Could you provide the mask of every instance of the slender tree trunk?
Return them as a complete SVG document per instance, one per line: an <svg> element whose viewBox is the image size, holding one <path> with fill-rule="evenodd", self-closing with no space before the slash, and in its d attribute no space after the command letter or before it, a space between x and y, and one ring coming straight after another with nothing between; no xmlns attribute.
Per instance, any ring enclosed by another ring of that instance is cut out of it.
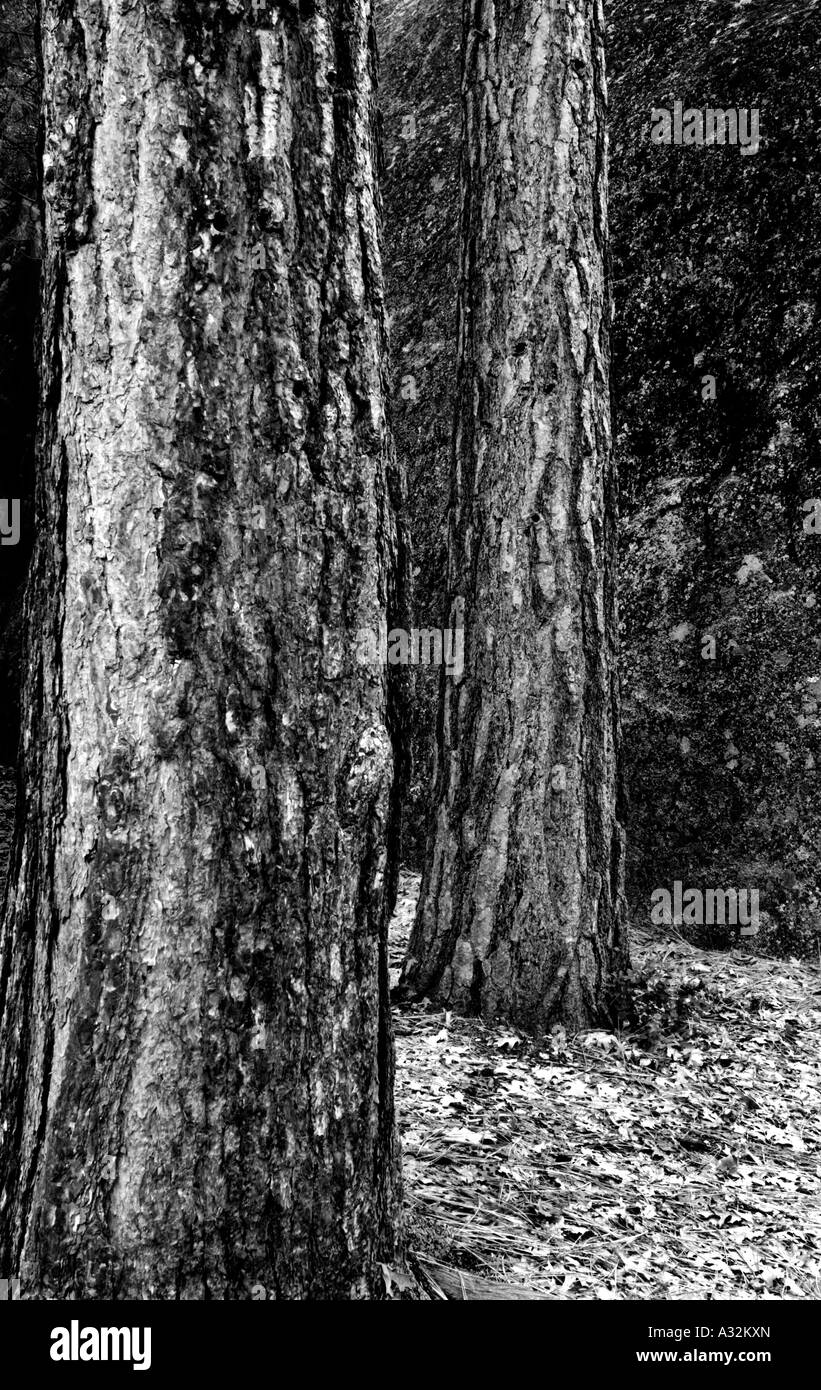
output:
<svg viewBox="0 0 821 1390"><path fill-rule="evenodd" d="M465 668L462 680L443 675L436 808L418 912L400 993L429 993L452 1007L538 1029L557 1019L577 1027L605 1016L612 973L622 958L622 837L615 809L618 724L615 583L615 497L608 400L605 88L601 0L574 5L572 14L546 0L535 3L465 0L463 51L463 176L457 421L449 532L449 625L465 627Z"/></svg>
<svg viewBox="0 0 821 1390"><path fill-rule="evenodd" d="M0 960L1 1035L0 1271L22 1276L24 1291L80 1297L241 1298L257 1283L279 1298L356 1298L379 1293L376 1261L393 1257L397 1195L385 924L396 855L391 714L384 671L365 671L342 634L390 620L397 537L392 498L397 485L385 417L383 308L373 120L374 52L369 0L266 4L55 0L44 5L46 250L36 546L28 599L29 662L24 715L24 798L7 895Z"/></svg>

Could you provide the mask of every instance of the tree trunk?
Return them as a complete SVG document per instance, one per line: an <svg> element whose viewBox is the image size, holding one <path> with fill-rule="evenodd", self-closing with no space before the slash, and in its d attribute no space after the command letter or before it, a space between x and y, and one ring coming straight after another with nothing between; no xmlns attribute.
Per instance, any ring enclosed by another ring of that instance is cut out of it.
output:
<svg viewBox="0 0 821 1390"><path fill-rule="evenodd" d="M576 1028L606 1016L612 975L623 958L622 837L616 814L618 715L615 582L616 504L609 419L604 26L600 0L568 12L546 0L536 4L467 0L464 6L462 211L456 439L449 528L449 626L465 626L465 665L462 680L443 673L435 820L429 841L421 898L399 994L428 993L452 1008L539 1029L559 1020Z"/></svg>
<svg viewBox="0 0 821 1390"><path fill-rule="evenodd" d="M278 1298L357 1298L379 1293L378 1261L393 1257L398 1196L385 931L396 855L391 706L385 672L363 669L344 633L392 621L397 480L385 418L383 305L374 139L375 60L369 0L201 4L55 0L44 5L46 248L36 543L27 606L29 640L23 738L25 793L7 894L0 963L2 1149L0 1153L0 1271L22 1276L24 1292L73 1297L242 1298L257 1284Z"/></svg>
<svg viewBox="0 0 821 1390"><path fill-rule="evenodd" d="M20 535L0 535L0 821L0 877L4 877L8 855L6 789L19 741L23 595L31 548L34 481L34 444L37 416L37 383L35 332L39 296L40 234L37 200L37 137L40 85L36 51L36 29L33 0L4 0L0 25L0 419L2 423L0 461L0 521L15 507L19 510Z"/></svg>

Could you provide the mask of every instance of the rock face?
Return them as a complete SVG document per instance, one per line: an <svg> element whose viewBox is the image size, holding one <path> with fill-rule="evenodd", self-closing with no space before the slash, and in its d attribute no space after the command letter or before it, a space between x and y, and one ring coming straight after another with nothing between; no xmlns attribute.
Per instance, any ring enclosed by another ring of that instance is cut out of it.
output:
<svg viewBox="0 0 821 1390"><path fill-rule="evenodd" d="M821 494L819 407L821 224L819 5L799 0L766 5L720 0L662 0L649 11L639 0L613 0L608 7L611 153L610 204L616 309L612 345L616 454L622 485L621 570L624 772L627 785L628 893L635 918L647 922L655 887L759 888L761 910L756 949L814 950L819 903L819 765L821 538L805 528L813 518L803 505ZM459 123L458 6L403 0L382 7L383 105L389 168L385 187L388 291L392 311L396 437L408 471L419 613L443 621L445 523L454 386ZM650 145L651 112L686 108L759 112L760 148ZM417 765L407 850L416 856L432 780L432 681L417 690L414 729Z"/></svg>

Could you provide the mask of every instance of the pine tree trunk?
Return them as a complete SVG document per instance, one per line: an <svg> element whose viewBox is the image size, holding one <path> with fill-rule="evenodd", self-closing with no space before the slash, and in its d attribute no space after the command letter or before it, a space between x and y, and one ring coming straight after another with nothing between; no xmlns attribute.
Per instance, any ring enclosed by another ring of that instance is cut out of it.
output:
<svg viewBox="0 0 821 1390"><path fill-rule="evenodd" d="M606 1016L612 974L623 958L622 837L615 810L618 718L615 581L616 503L609 418L604 25L600 0L568 11L545 0L536 4L467 0L464 7L462 212L456 440L449 529L449 626L465 626L465 666L462 680L443 674L435 814L418 912L399 994L428 993L453 1008L538 1029L558 1019L576 1028Z"/></svg>
<svg viewBox="0 0 821 1390"><path fill-rule="evenodd" d="M22 1276L24 1292L77 1297L242 1298L257 1284L278 1298L357 1298L379 1293L376 1261L393 1256L398 1195L385 927L396 855L390 701L384 672L364 670L344 634L391 620L397 481L385 418L383 301L375 172L374 53L369 1L120 5L57 0L44 4L46 249L36 545L27 604L28 672L24 703L24 799L9 880L0 957L0 1272Z"/></svg>

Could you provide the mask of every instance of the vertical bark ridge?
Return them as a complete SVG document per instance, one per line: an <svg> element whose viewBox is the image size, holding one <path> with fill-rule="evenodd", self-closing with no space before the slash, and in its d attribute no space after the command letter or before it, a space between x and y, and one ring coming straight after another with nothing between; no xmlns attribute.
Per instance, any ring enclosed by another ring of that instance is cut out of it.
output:
<svg viewBox="0 0 821 1390"><path fill-rule="evenodd" d="M358 667L349 633L378 623L396 599L401 534L393 512L401 497L385 407L386 334L379 244L372 27L367 0L272 1L256 18L240 0L163 0L147 9L115 0L74 0L44 7L47 285L62 284L63 314L50 313L59 364L44 350L37 549L30 587L25 779L29 800L9 881L2 952L0 1246L30 1291L85 1297L243 1297L258 1283L280 1298L364 1297L379 1292L378 1262L396 1249L398 1187L385 943L396 829L392 701L385 674ZM61 486L65 500L65 543L56 514Z"/></svg>
<svg viewBox="0 0 821 1390"><path fill-rule="evenodd" d="M458 1009L539 1028L559 1018L578 1027L607 1013L606 990L623 951L621 833L615 810L618 703L615 670L615 492L609 423L605 107L602 6L591 2L566 13L543 0L513 5L467 0L464 9L462 210L456 441L449 528L449 623L459 622L464 602L466 657L463 679L442 679L436 821L430 839L420 901L399 993L427 993Z"/></svg>

